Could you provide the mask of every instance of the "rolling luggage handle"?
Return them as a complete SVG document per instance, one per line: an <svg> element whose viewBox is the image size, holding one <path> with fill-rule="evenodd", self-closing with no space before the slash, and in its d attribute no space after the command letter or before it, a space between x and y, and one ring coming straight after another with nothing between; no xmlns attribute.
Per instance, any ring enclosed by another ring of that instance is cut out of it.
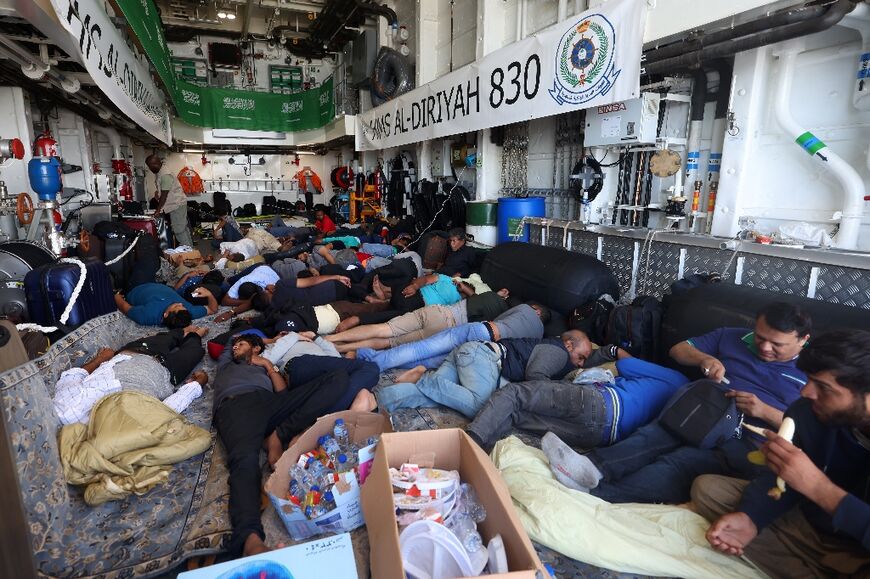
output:
<svg viewBox="0 0 870 579"><path fill-rule="evenodd" d="M27 323L17 324L16 327L19 331L37 331L45 333L52 333L56 331L66 324L84 286L87 275L87 269L85 264L80 260L73 258L60 258L57 263L65 263L78 265L80 269L80 276L75 288L71 295L68 303L58 320L60 326L45 327L34 323ZM105 262L106 266L112 265L125 257L129 252L133 250L141 234L139 234L125 251L109 262Z"/></svg>

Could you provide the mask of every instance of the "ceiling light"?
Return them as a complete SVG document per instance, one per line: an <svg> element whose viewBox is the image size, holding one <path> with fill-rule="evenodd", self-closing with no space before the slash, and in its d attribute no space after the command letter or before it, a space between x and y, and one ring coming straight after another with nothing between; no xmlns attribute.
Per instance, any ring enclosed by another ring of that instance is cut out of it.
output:
<svg viewBox="0 0 870 579"><path fill-rule="evenodd" d="M183 149L182 152L185 153L193 153L200 154L204 153L204 150L200 149Z"/></svg>
<svg viewBox="0 0 870 579"><path fill-rule="evenodd" d="M295 154L298 155L316 155L316 153L315 152L307 151L296 151Z"/></svg>
<svg viewBox="0 0 870 579"><path fill-rule="evenodd" d="M217 17L220 19L224 19L228 18L228 14L222 10L217 13Z"/></svg>
<svg viewBox="0 0 870 579"><path fill-rule="evenodd" d="M226 14L226 18L229 20L235 20L236 18L236 14L231 12Z"/></svg>

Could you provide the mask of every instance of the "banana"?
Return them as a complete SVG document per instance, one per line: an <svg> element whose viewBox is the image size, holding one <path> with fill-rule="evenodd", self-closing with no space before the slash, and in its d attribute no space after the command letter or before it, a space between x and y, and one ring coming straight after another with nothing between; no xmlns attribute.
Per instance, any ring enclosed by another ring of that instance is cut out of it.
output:
<svg viewBox="0 0 870 579"><path fill-rule="evenodd" d="M789 417L785 417L778 432L779 436L785 439L791 443L795 432L795 423L793 419ZM785 482L781 477L777 477L776 482L776 486L772 488L768 491L768 495L778 501L786 490Z"/></svg>

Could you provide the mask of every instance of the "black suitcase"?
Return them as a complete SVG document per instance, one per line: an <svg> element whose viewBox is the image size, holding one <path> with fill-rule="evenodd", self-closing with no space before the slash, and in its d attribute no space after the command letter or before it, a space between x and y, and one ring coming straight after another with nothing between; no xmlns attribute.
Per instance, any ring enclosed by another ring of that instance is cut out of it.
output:
<svg viewBox="0 0 870 579"><path fill-rule="evenodd" d="M121 222L103 221L96 224L93 229L93 235L102 241L102 253L94 255L106 262L112 261L124 253L130 246L140 232ZM109 272L114 282L114 288L123 289L127 287L135 265L136 258L135 251L130 251L123 258L109 266Z"/></svg>
<svg viewBox="0 0 870 579"><path fill-rule="evenodd" d="M99 260L87 260L82 262L86 267L86 279L65 323L61 323L60 319L80 279L81 269L79 263L71 263L60 261L40 267L27 273L24 282L30 320L44 326L56 326L65 331L69 331L94 318L117 310L114 298L108 268Z"/></svg>

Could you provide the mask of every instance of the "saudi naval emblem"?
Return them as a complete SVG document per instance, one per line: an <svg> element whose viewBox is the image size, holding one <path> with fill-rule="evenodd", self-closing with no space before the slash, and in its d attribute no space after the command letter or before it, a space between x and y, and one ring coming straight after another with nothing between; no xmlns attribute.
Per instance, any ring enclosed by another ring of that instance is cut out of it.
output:
<svg viewBox="0 0 870 579"><path fill-rule="evenodd" d="M600 14L594 14L575 24L565 32L560 41L556 52L554 82L553 88L548 91L557 103L575 105L587 102L609 92L620 72L615 65L614 50L616 39L615 29L608 19Z"/></svg>

